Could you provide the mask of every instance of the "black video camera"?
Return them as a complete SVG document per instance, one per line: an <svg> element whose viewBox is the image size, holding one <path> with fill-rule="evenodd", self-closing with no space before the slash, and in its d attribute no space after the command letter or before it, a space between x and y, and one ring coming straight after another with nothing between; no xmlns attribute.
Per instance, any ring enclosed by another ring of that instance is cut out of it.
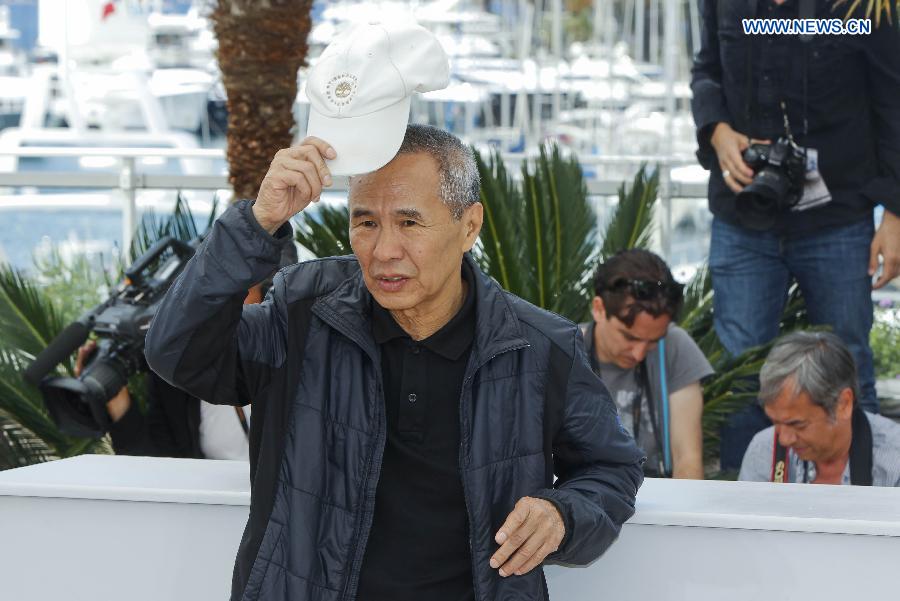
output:
<svg viewBox="0 0 900 601"><path fill-rule="evenodd" d="M795 144L792 139L782 136L773 144L752 144L743 153L743 159L755 172L752 182L737 194L736 209L743 225L751 229L760 230L770 229L775 224L777 217L797 204L802 196L806 170L806 151Z"/></svg>
<svg viewBox="0 0 900 601"><path fill-rule="evenodd" d="M89 311L64 329L35 359L24 372L25 380L40 388L48 412L61 431L71 436L100 438L109 430L111 423L105 404L115 396L133 374L147 369L143 351L146 333L164 295L195 251L194 246L168 236L159 240L125 271L125 278L109 299ZM92 330L99 338L97 351L78 378L47 376L56 366L64 361L86 341Z"/></svg>

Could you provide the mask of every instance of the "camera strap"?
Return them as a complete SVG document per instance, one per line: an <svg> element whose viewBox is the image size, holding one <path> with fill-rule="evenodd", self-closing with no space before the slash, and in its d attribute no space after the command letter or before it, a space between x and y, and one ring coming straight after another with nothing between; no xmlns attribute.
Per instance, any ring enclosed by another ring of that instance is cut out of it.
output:
<svg viewBox="0 0 900 601"><path fill-rule="evenodd" d="M852 438L849 453L850 475L852 485L863 486L873 486L872 470L873 466L873 442L870 423L864 412L860 407L856 406L853 410L851 426L852 430ZM781 483L790 482L789 467L789 449L779 444L777 432L775 432L771 481L775 483ZM808 462L804 462L804 483L808 483Z"/></svg>
<svg viewBox="0 0 900 601"><path fill-rule="evenodd" d="M756 102L753 83L753 52L754 48L753 41L753 37L749 37L745 61L746 76L745 80L746 84L745 91L745 117L747 124L748 131L753 125L756 109ZM758 4L759 0L748 0L748 18L752 19L755 18L758 12Z"/></svg>
<svg viewBox="0 0 900 601"><path fill-rule="evenodd" d="M638 383L638 389L632 404L633 428L635 441L639 440L643 400L646 395L649 419L652 434L657 447L657 466L658 474L662 477L671 477L671 471L665 460L668 454L668 450L661 439L659 423L657 419L656 404L651 388L645 358L636 369L636 379Z"/></svg>
<svg viewBox="0 0 900 601"><path fill-rule="evenodd" d="M249 438L249 427L246 416L244 412L243 407L239 406L235 406L234 408L239 422L244 433L245 437Z"/></svg>
<svg viewBox="0 0 900 601"><path fill-rule="evenodd" d="M745 115L748 131L753 131L757 109L757 103L753 84L754 66L754 47L753 40L755 36L749 36L745 62L746 73L745 102ZM814 36L809 34L799 35L803 57L801 69L802 73L802 114L804 142L808 132L808 117L807 113L808 95L808 83L809 43ZM814 18L816 13L815 0L799 0L798 16L800 20ZM793 140L788 123L786 105L784 98L784 81L779 81L782 94L780 105L785 123L786 132L789 138ZM757 17L760 0L748 0L748 18L752 19Z"/></svg>

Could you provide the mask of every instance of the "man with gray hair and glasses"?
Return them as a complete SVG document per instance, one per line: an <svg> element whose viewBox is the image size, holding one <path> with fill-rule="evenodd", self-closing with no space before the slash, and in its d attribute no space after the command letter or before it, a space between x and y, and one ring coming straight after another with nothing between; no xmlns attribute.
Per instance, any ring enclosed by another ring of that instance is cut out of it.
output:
<svg viewBox="0 0 900 601"><path fill-rule="evenodd" d="M835 334L818 332L794 332L778 341L769 354L760 374L760 404L774 425L758 433L752 441L743 459L739 479L749 481L885 486L900 486L900 426L887 418L863 411L858 405L859 391L856 367L852 356L842 341Z"/></svg>

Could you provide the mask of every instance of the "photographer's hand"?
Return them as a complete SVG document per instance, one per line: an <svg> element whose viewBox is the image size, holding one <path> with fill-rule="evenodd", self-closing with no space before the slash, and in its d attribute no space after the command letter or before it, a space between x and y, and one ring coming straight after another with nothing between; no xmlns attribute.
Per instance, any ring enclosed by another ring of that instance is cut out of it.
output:
<svg viewBox="0 0 900 601"><path fill-rule="evenodd" d="M873 238L870 249L869 275L873 276L877 270L879 254L882 258L883 262L882 272L879 278L873 285L874 290L884 286L900 274L900 216L885 209L882 222Z"/></svg>
<svg viewBox="0 0 900 601"><path fill-rule="evenodd" d="M742 154L750 145L749 137L733 130L728 123L720 122L715 126L710 141L715 150L725 183L736 194L751 182L754 174L751 168L744 162Z"/></svg>
<svg viewBox="0 0 900 601"><path fill-rule="evenodd" d="M108 414L113 422L118 422L128 411L131 405L130 396L126 387L122 387L120 391L111 399L106 404ZM76 378L80 376L89 358L96 350L96 342L91 340L79 348L76 358L76 362L74 371Z"/></svg>
<svg viewBox="0 0 900 601"><path fill-rule="evenodd" d="M317 137L307 137L298 145L277 152L263 181L253 209L254 216L263 228L272 233L310 203L319 199L323 188L332 185L331 176L324 159L336 159L336 153L330 145Z"/></svg>

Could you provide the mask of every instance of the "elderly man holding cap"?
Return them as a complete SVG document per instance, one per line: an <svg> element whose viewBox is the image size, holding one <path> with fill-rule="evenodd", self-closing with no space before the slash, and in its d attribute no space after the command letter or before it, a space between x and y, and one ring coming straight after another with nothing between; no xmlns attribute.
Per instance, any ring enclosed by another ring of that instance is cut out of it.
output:
<svg viewBox="0 0 900 601"><path fill-rule="evenodd" d="M601 555L633 512L644 456L621 426L607 391L590 369L577 326L508 294L481 271L469 255L483 222L478 175L471 152L454 136L427 126L407 126L410 94L442 87L447 83L447 58L433 36L416 25L368 25L356 28L327 49L311 73L307 87L312 110L308 137L297 146L277 152L255 202L244 201L226 211L169 293L147 337L147 361L167 380L212 403L241 404L253 399L251 434L252 506L234 571L232 600L493 601L548 598L541 565L546 559L582 565ZM245 288L276 270L280 246L291 243L289 219L318 198L334 174L352 174L349 199L352 256L309 261L279 271L265 303L243 307Z"/></svg>

